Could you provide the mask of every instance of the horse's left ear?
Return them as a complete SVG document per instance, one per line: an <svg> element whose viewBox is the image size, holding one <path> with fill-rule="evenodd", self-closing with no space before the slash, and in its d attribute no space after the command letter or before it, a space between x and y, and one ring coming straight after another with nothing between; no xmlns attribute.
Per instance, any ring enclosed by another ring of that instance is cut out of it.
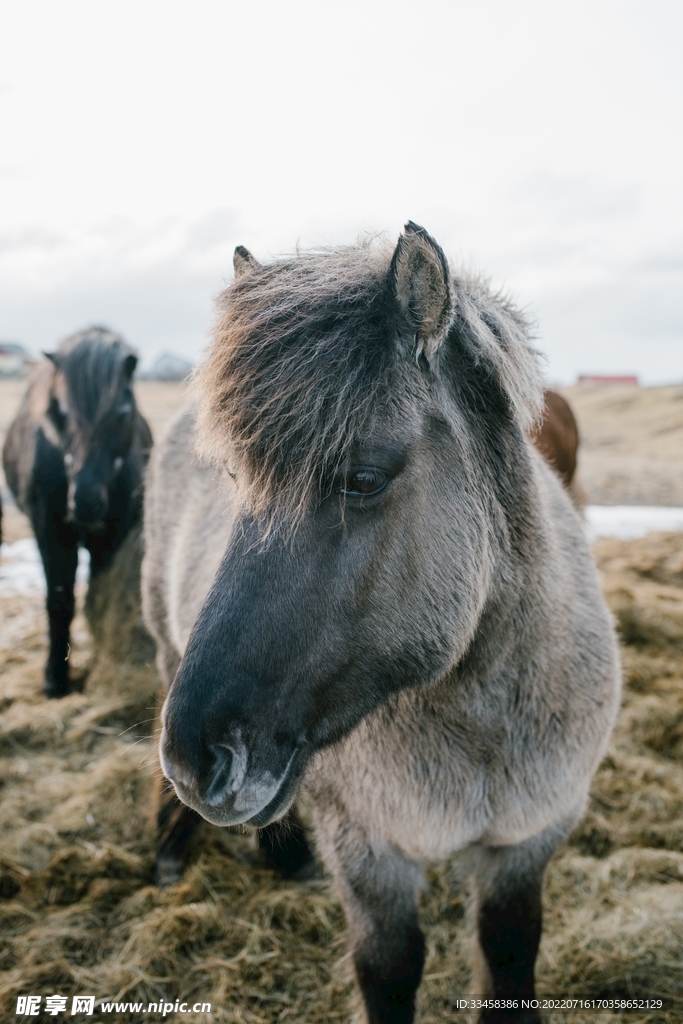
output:
<svg viewBox="0 0 683 1024"><path fill-rule="evenodd" d="M250 270L258 270L262 267L247 248L239 244L235 249L233 259L233 263L235 280L239 279L243 274Z"/></svg>
<svg viewBox="0 0 683 1024"><path fill-rule="evenodd" d="M453 305L448 264L442 249L423 227L409 221L400 237L390 265L390 274L395 300L401 316L410 332L415 336L419 354L423 352L429 360L434 356L447 334L452 318Z"/></svg>
<svg viewBox="0 0 683 1024"><path fill-rule="evenodd" d="M131 378L133 374L138 363L138 358L135 354L130 354L126 356L124 363L124 372L129 379Z"/></svg>

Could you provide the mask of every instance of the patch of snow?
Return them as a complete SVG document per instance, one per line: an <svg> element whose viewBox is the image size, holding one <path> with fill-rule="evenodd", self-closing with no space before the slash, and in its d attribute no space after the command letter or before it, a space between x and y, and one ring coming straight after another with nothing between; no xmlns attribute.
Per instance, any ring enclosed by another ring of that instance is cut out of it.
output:
<svg viewBox="0 0 683 1024"><path fill-rule="evenodd" d="M34 538L26 538L10 544L0 544L0 596L11 596L15 594L26 594L38 592L45 593L46 585L42 562L37 544ZM77 583L88 582L90 554L82 547L79 551L78 568L76 578Z"/></svg>
<svg viewBox="0 0 683 1024"><path fill-rule="evenodd" d="M611 536L626 539L641 537L652 531L683 531L683 508L677 507L643 506L604 506L588 505L584 511L589 539ZM45 581L42 563L35 538L26 538L11 544L1 544L0 549L0 597L16 594L45 593ZM80 548L76 583L86 583L89 575L89 555L87 550Z"/></svg>
<svg viewBox="0 0 683 1024"><path fill-rule="evenodd" d="M625 539L631 539L644 536L653 531L683 531L683 507L651 506L605 506L589 505L584 509L590 541L609 536Z"/></svg>

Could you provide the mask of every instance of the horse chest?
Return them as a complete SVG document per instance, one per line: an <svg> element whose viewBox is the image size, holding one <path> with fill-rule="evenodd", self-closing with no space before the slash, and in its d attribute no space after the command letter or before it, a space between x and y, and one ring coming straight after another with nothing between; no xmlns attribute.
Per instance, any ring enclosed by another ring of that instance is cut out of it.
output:
<svg viewBox="0 0 683 1024"><path fill-rule="evenodd" d="M563 771L561 759L553 766L543 750L521 745L513 723L481 722L465 715L424 721L403 721L388 729L386 715L381 713L365 723L329 754L318 755L311 773L313 796L328 786L351 818L363 826L368 834L401 849L406 856L418 860L440 860L473 843L504 845L521 842L582 802L586 790L574 772Z"/></svg>

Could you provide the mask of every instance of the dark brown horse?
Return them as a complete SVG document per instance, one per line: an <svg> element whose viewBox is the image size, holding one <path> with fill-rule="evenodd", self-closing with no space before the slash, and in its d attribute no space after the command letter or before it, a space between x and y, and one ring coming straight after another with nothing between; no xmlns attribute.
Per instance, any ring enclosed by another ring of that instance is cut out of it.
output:
<svg viewBox="0 0 683 1024"><path fill-rule="evenodd" d="M79 544L90 552L91 576L105 568L128 532L141 517L143 476L152 441L149 429L136 407L131 379L138 359L121 337L103 328L94 327L67 338L34 369L19 412L10 427L3 450L3 463L7 481L20 509L30 517L46 574L50 645L43 686L48 697L60 697L69 692L69 631L74 612L74 586Z"/></svg>
<svg viewBox="0 0 683 1024"><path fill-rule="evenodd" d="M579 496L580 492L576 480L577 456L580 438L576 420L569 404L564 397L554 390L548 389L544 395L545 405L541 422L532 432L531 437L537 448L559 475L563 483L577 504L581 503Z"/></svg>

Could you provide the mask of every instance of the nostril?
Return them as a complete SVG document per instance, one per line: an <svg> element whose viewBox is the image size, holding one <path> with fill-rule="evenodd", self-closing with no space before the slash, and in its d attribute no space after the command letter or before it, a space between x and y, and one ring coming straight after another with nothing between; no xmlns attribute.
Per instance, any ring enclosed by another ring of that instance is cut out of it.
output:
<svg viewBox="0 0 683 1024"><path fill-rule="evenodd" d="M212 806L223 803L228 792L231 788L230 784L235 760L233 752L228 746L218 745L212 748L213 756L213 763L207 778L208 785L202 795L204 802Z"/></svg>
<svg viewBox="0 0 683 1024"><path fill-rule="evenodd" d="M161 764L163 772L175 786L181 799L193 806L197 802L216 808L228 808L232 805L246 778L249 758L247 749L239 736L231 736L229 744L225 742L207 743L197 736L197 744L179 744L169 728L169 715L166 709L164 715L164 725L160 745Z"/></svg>

